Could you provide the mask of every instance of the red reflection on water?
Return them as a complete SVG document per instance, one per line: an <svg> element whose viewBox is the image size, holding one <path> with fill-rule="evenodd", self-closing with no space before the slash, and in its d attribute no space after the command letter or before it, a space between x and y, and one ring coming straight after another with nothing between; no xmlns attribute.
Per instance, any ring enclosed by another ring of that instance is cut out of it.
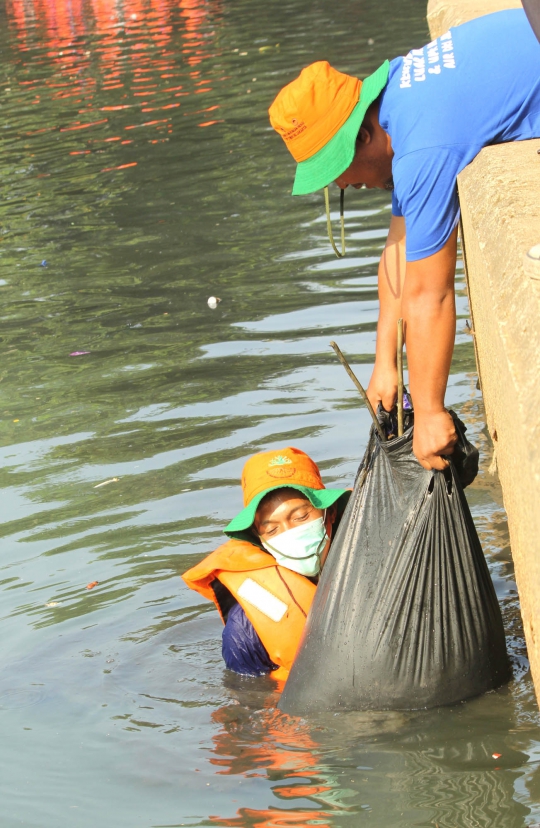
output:
<svg viewBox="0 0 540 828"><path fill-rule="evenodd" d="M281 785L273 788L273 792L281 798L288 799L292 799L302 797L308 797L319 796L332 790L332 786L320 784L296 784L294 785Z"/></svg>
<svg viewBox="0 0 540 828"><path fill-rule="evenodd" d="M33 51L31 59L22 58L26 76L19 86L26 96L25 102L35 105L66 102L66 117L57 108L47 113L54 121L53 127L64 133L81 133L81 140L85 143L87 131L118 134L122 129L143 128L172 134L175 113L182 109L184 96L214 93L215 80L207 69L202 79L199 66L215 56L214 41L221 10L221 0L7 0L7 16L17 49L24 55ZM74 159L91 154L86 146L76 148L71 141L65 152ZM114 113L124 114L130 109L133 113L129 124L113 124ZM136 166L127 158L125 163L103 168L107 171ZM149 121L144 115L163 112L166 117ZM216 118L199 124L206 127L221 123L223 119ZM73 104L81 106L78 113L87 117L73 119ZM52 65L54 73L44 74L41 69L44 64ZM157 143L167 139L144 137L145 142ZM102 142L119 140L103 135ZM39 72L39 77L27 80L33 72ZM218 103L205 111L220 108Z"/></svg>
<svg viewBox="0 0 540 828"><path fill-rule="evenodd" d="M259 737L248 741L238 740L238 731L245 723L238 720L238 706L228 706L220 708L212 713L212 720L222 726L218 734L213 737L215 755L210 758L210 763L221 767L220 774L236 774L250 772L257 768L286 771L288 775L300 770L305 778L306 771L316 765L316 756L314 752L317 747L306 728L300 727L294 720L275 709L260 711L260 716L255 723L249 719L250 725Z"/></svg>
<svg viewBox="0 0 540 828"><path fill-rule="evenodd" d="M331 823L327 821L329 817L324 812L315 810L291 811L275 808L264 810L242 808L237 811L238 816L233 818L210 817L210 822L219 826L229 826L239 828L287 828L287 826L301 826L305 828L309 825L315 825L319 828L332 828Z"/></svg>
<svg viewBox="0 0 540 828"><path fill-rule="evenodd" d="M212 714L212 720L220 726L218 733L213 736L213 750L208 762L218 768L217 774L267 778L282 782L272 788L272 795L284 800L313 799L314 808L305 807L305 803L291 810L275 807L264 809L240 808L233 818L210 816L211 823L221 826L243 826L253 828L278 828L316 824L322 828L332 828L332 818L338 809L331 801L325 802L325 796L334 790L333 784L326 779L319 766L319 746L306 724L283 714L272 706L276 701L270 697L267 706L261 710L249 710L240 704L221 707Z"/></svg>
<svg viewBox="0 0 540 828"><path fill-rule="evenodd" d="M131 162L131 163L120 165L113 167L103 169L102 172L108 172L120 170L135 166L137 165L137 162Z"/></svg>
<svg viewBox="0 0 540 828"><path fill-rule="evenodd" d="M65 132L83 129L89 128L101 124L106 123L108 119L102 119L102 120L86 123L80 124L80 123L67 127L60 128L60 132Z"/></svg>

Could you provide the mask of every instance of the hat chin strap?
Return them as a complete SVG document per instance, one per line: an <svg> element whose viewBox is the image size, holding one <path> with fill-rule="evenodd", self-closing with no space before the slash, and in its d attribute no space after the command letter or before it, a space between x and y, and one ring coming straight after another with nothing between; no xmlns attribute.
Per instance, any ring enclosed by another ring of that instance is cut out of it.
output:
<svg viewBox="0 0 540 828"><path fill-rule="evenodd" d="M328 185L324 189L328 237L335 253L338 258L343 258L346 252L345 243L344 207L344 189L340 189L340 216L341 238L341 252L338 250L334 240L331 224L329 194Z"/></svg>

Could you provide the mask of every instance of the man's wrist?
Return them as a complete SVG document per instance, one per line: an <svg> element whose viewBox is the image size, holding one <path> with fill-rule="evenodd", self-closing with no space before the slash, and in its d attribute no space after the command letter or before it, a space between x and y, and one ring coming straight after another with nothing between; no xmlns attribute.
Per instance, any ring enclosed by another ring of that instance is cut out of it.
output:
<svg viewBox="0 0 540 828"><path fill-rule="evenodd" d="M379 371L392 372L397 370L397 365L395 352L393 356L385 352L377 354L376 352L374 369Z"/></svg>
<svg viewBox="0 0 540 828"><path fill-rule="evenodd" d="M429 418L447 412L444 404L436 403L427 406L425 405L418 406L414 405L414 398L413 400L413 404L415 419Z"/></svg>

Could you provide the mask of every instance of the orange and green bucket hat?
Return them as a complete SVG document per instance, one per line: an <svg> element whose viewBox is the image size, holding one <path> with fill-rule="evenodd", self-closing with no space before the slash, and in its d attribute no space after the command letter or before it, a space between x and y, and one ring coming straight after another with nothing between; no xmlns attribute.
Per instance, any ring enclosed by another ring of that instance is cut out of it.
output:
<svg viewBox="0 0 540 828"><path fill-rule="evenodd" d="M275 489L290 488L300 491L310 501L315 508L325 510L341 499L342 512L351 493L349 489L325 489L317 464L304 452L292 447L255 454L247 461L243 469L241 481L243 493L244 509L226 526L224 533L232 538L243 539L248 538L248 532L254 521L257 507L266 494Z"/></svg>
<svg viewBox="0 0 540 828"><path fill-rule="evenodd" d="M377 70L362 81L335 69L326 61L318 61L303 69L300 76L283 88L279 93L269 109L271 126L281 135L297 164L292 195L304 195L326 187L344 172L350 165L354 157L357 136L368 108L379 95L387 83L390 65L388 59Z"/></svg>

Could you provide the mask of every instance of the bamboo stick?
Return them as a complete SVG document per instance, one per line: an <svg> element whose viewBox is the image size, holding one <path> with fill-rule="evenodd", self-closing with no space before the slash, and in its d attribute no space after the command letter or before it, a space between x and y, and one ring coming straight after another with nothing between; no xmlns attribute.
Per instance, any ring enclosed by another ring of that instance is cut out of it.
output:
<svg viewBox="0 0 540 828"><path fill-rule="evenodd" d="M398 437L403 436L403 351L403 320L401 317L397 323L397 361L398 383L397 415L398 423Z"/></svg>
<svg viewBox="0 0 540 828"><path fill-rule="evenodd" d="M367 408L372 418L374 424L378 432L381 441L386 441L386 437L383 429L376 416L365 390L352 370L350 366L336 342L332 341L331 340L330 345L334 350L338 358L363 398Z"/></svg>

